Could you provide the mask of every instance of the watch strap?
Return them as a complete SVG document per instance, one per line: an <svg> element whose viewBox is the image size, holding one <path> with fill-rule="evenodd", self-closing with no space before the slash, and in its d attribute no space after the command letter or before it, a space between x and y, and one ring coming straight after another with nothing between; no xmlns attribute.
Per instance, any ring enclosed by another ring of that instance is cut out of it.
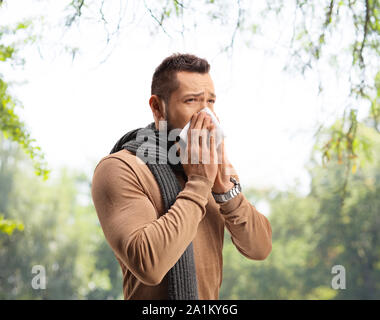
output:
<svg viewBox="0 0 380 320"><path fill-rule="evenodd" d="M240 184L235 178L231 177L230 176L230 181L234 183L234 187L232 187L229 191L225 192L227 193L219 194L212 192L212 194L214 198L217 203L221 203L226 202L234 198L239 194L241 193L242 189Z"/></svg>

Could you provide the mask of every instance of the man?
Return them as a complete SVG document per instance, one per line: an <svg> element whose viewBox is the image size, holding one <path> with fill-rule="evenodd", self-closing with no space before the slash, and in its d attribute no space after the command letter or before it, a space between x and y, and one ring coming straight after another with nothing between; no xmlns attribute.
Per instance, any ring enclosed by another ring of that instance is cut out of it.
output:
<svg viewBox="0 0 380 320"><path fill-rule="evenodd" d="M233 169L224 150L224 141L217 147L215 136L215 124L209 114L201 110L207 107L215 114L214 106L216 97L213 82L209 74L210 66L206 60L187 54L175 54L165 59L156 69L153 77L149 102L155 122L146 128L129 132L118 141L109 155L101 159L95 169L92 184L92 197L104 234L122 268L124 299L218 299L222 278L222 252L225 226L229 231L232 241L240 253L249 259L262 260L268 256L272 248L271 241L272 230L268 219L256 210L241 192L238 176L231 173ZM186 147L181 148L179 143L161 135L165 129L180 131L191 120ZM166 155L173 146L182 160L177 164L158 162L158 153ZM147 161L141 161L154 148L153 156ZM163 142L167 143L164 148L156 146ZM159 124L168 123L164 130ZM141 138L145 131L147 139ZM144 144L153 148L145 148Z"/></svg>

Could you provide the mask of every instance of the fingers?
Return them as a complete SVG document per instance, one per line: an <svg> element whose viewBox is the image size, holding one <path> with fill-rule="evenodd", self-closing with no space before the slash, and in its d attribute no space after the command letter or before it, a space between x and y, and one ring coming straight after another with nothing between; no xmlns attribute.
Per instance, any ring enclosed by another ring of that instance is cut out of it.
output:
<svg viewBox="0 0 380 320"><path fill-rule="evenodd" d="M199 150L201 158L201 162L204 163L210 163L210 157L208 145L209 141L209 133L210 127L212 123L211 117L208 115L206 115L204 121L203 120L203 125L200 131L200 137Z"/></svg>
<svg viewBox="0 0 380 320"><path fill-rule="evenodd" d="M199 135L198 153L199 157L200 163L204 164L208 164L210 161L210 156L208 146L208 138L209 128L212 121L209 115L203 112L201 113L204 113L202 125L198 130L197 125L197 123L194 129L196 131L196 135Z"/></svg>
<svg viewBox="0 0 380 320"><path fill-rule="evenodd" d="M213 128L210 132L210 149L209 147L210 153L210 163L212 164L216 164L217 162L217 153L215 139L215 128Z"/></svg>
<svg viewBox="0 0 380 320"><path fill-rule="evenodd" d="M208 143L209 139L208 138L209 131L214 129L214 125L210 116L205 112L200 112L192 116L190 125L188 133L188 142L187 154L192 164L205 163L210 163L210 155Z"/></svg>
<svg viewBox="0 0 380 320"><path fill-rule="evenodd" d="M204 112L200 112L194 116L196 116L194 123L193 122L191 126L190 125L190 129L201 129L203 124L203 122L207 114Z"/></svg>
<svg viewBox="0 0 380 320"><path fill-rule="evenodd" d="M198 112L200 113L193 114L188 132L188 141L189 143L190 141L190 147L188 143L189 148L192 146L194 148L200 144L199 138L200 134L200 130L202 129L203 125L205 119L207 114L204 112ZM190 151L192 150L187 150Z"/></svg>
<svg viewBox="0 0 380 320"><path fill-rule="evenodd" d="M219 166L223 166L224 163L225 165L225 156L224 145L224 141L222 141L221 145L220 143L219 154L218 154L220 161L218 163Z"/></svg>

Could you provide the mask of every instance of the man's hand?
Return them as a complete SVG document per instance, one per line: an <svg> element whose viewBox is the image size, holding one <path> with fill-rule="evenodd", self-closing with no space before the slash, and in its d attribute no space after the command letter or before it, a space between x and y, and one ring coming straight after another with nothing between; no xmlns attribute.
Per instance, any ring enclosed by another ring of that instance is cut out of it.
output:
<svg viewBox="0 0 380 320"><path fill-rule="evenodd" d="M185 152L187 155L187 160L181 153L182 163L185 173L188 177L191 175L198 175L206 177L211 182L215 181L216 174L218 169L217 154L215 143L215 129L211 117L206 112L202 111L192 116L190 126L188 132L188 140ZM208 134L210 134L210 140L208 145Z"/></svg>

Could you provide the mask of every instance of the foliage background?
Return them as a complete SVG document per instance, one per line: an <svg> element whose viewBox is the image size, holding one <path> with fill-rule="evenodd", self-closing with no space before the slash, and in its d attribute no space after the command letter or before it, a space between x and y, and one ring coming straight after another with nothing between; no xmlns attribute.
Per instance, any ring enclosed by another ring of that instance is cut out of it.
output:
<svg viewBox="0 0 380 320"><path fill-rule="evenodd" d="M187 37L188 26L182 23L184 14L196 26L196 17L220 28L220 35L226 30L232 30L231 37L221 45L220 54L235 55L234 46L239 39L255 51L255 35L266 35L266 23L275 21L284 26L294 10L294 31L290 41L290 59L284 68L290 72L304 74L311 70L318 70L318 63L348 78L349 90L342 114L329 124L319 123L307 167L310 178L310 190L306 195L299 192L297 185L291 186L285 191L274 188L245 188L244 192L253 204L267 202L273 233L273 250L265 261L248 261L234 247L226 229L225 233L223 282L220 293L220 299L380 299L380 152L379 117L380 79L379 64L380 4L375 0L321 1L293 1L292 11L281 1L271 0L260 13L261 21L249 15L252 2L203 1L193 7L189 2L169 1L144 2L145 11L150 16L152 37L159 32L171 36L179 30L182 37ZM39 17L11 25L0 22L0 152L0 299L123 299L120 268L102 233L91 199L91 174L68 166L62 167L52 176L42 150L19 114L23 105L12 92L14 84L5 71L24 65L30 48L44 45L44 30L39 28ZM104 1L88 1L75 0L67 2L63 11L64 23L57 26L68 33L97 16L96 23L104 25L104 40L111 47L121 35L120 29L121 15L113 21ZM33 265L44 265L47 273L47 290L33 290L31 286ZM343 265L346 270L346 290L334 290L331 286L331 270L334 265ZM64 41L61 46L73 59L80 54L80 47ZM345 47L338 45L335 38L349 27L352 36ZM358 110L366 110L364 118L358 119ZM322 79L319 84L319 92L326 90ZM103 64L112 50L102 57ZM4 10L4 3L0 0L0 10ZM94 168L97 163L90 163L89 167Z"/></svg>

